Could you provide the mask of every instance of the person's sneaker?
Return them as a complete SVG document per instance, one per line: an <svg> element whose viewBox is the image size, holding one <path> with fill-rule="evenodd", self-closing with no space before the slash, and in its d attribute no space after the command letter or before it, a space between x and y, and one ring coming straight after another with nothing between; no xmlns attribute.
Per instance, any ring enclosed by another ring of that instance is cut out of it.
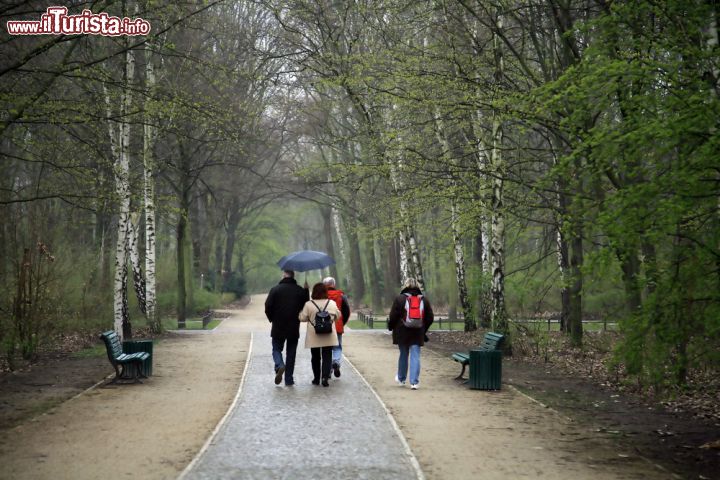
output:
<svg viewBox="0 0 720 480"><path fill-rule="evenodd" d="M395 382L400 386L404 386L406 382L403 380L404 381L399 380L398 376L396 374L395 378Z"/></svg>
<svg viewBox="0 0 720 480"><path fill-rule="evenodd" d="M417 384L412 384L411 387L412 390L417 390L419 387L419 385Z"/></svg>
<svg viewBox="0 0 720 480"><path fill-rule="evenodd" d="M335 363L333 363L332 367L333 369L333 373L336 378L341 376L340 368L339 364Z"/></svg>
<svg viewBox="0 0 720 480"><path fill-rule="evenodd" d="M314 385L318 385L320 384L320 380L318 379L314 379L310 382Z"/></svg>
<svg viewBox="0 0 720 480"><path fill-rule="evenodd" d="M328 387L329 385L328 379L324 379L326 378L322 379L322 386L324 387Z"/></svg>
<svg viewBox="0 0 720 480"><path fill-rule="evenodd" d="M275 377L274 381L277 386L281 383L285 370L285 366L280 366L282 367L277 368L275 373Z"/></svg>

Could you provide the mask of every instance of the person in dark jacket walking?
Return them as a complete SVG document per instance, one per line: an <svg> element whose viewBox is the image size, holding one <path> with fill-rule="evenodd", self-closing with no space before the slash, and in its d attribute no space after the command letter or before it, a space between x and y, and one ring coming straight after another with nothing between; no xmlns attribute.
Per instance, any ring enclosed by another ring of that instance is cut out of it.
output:
<svg viewBox="0 0 720 480"><path fill-rule="evenodd" d="M284 377L286 386L295 385L293 376L297 346L299 338L299 328L300 324L298 316L309 296L308 290L298 285L295 279L293 271L284 271L280 283L270 290L265 303L265 315L271 323L272 353L275 369L275 384L279 385ZM282 354L285 344L287 349L284 362Z"/></svg>
<svg viewBox="0 0 720 480"><path fill-rule="evenodd" d="M391 308L388 321L388 329L392 331L393 343L399 346L398 370L395 379L400 386L404 386L408 375L408 362L411 387L414 391L419 388L420 364L420 358L421 348L424 344L427 332L434 320L434 316L430 302L423 295L416 280L412 278L408 278L403 289L395 299ZM406 326L408 315L406 307L409 303L411 296L421 296L422 316L422 325L418 328Z"/></svg>

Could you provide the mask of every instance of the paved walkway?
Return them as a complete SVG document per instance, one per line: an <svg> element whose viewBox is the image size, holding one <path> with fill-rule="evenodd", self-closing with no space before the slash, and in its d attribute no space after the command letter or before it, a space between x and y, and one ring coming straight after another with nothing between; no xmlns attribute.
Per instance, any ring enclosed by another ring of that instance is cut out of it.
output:
<svg viewBox="0 0 720 480"><path fill-rule="evenodd" d="M296 385L292 387L275 386L269 336L264 330L253 335L251 354L240 393L226 420L208 446L181 478L185 479L298 479L302 478L325 479L417 479L423 476L404 439L382 403L366 382L348 362L344 362L341 377L331 379L330 387L311 385L310 351L304 348L304 338L300 339L297 355L295 378Z"/></svg>

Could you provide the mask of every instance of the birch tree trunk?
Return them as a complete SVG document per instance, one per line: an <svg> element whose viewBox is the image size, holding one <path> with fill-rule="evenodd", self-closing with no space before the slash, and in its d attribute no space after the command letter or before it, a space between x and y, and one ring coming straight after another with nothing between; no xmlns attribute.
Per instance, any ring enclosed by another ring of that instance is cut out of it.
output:
<svg viewBox="0 0 720 480"><path fill-rule="evenodd" d="M458 208L456 198L451 198L451 227L453 238L453 245L456 276L456 282L458 290L458 299L462 308L464 317L464 331L475 331L477 327L471 302L468 293L466 278L465 256L459 222ZM446 135L445 126L439 111L436 110L435 114L437 138L447 155L451 155L452 149L449 141ZM451 183L451 189L456 190L456 183L453 179ZM451 159L451 163L455 164L454 159Z"/></svg>
<svg viewBox="0 0 720 480"><path fill-rule="evenodd" d="M555 228L555 232L557 247L557 260L561 283L561 303L560 330L564 332L568 332L568 319L570 307L570 300L568 284L569 251L567 242L562 232L562 220L558 218L558 224Z"/></svg>
<svg viewBox="0 0 720 480"><path fill-rule="evenodd" d="M407 229L408 231L408 244L410 251L411 267L412 265L413 276L416 280L419 288L424 292L425 291L424 278L420 256L415 235L415 228L410 224Z"/></svg>
<svg viewBox="0 0 720 480"><path fill-rule="evenodd" d="M494 106L492 117L492 137L491 168L494 175L492 182L491 221L491 235L490 252L492 268L492 303L491 322L494 330L504 333L508 333L508 327L504 291L504 255L505 223L503 207L503 173L504 169L502 147L503 149L503 126L500 112ZM493 37L493 47L495 58L495 87L499 89L504 73L503 56L499 36L494 32ZM503 27L502 19L499 13L496 19L496 28L499 32Z"/></svg>
<svg viewBox="0 0 720 480"><path fill-rule="evenodd" d="M145 266L146 318L152 332L160 334L161 326L156 310L156 248L155 163L153 154L155 141L157 137L156 128L153 124L153 120L146 107L143 134L143 177L144 183L143 196L145 220ZM156 81L151 53L149 48L146 52L146 86L149 92L154 92Z"/></svg>
<svg viewBox="0 0 720 480"><path fill-rule="evenodd" d="M128 226L128 246L130 257L130 262L133 272L133 282L139 307L142 313L146 315L146 288L141 265L141 260L138 245L138 237L137 233L139 216L136 214L132 214Z"/></svg>
<svg viewBox="0 0 720 480"><path fill-rule="evenodd" d="M456 281L458 288L458 295L461 307L463 309L464 321L464 332L473 331L477 330L477 325L468 293L466 279L465 257L463 248L456 203L454 198L451 204L451 225L453 237L454 255L455 259Z"/></svg>
<svg viewBox="0 0 720 480"><path fill-rule="evenodd" d="M130 110L132 99L132 91L128 84L133 80L135 62L133 50L127 49L125 57L125 87L121 98L120 113L121 122L119 126L109 123L109 130L111 141L111 146L115 159L114 171L115 175L116 194L119 202L117 237L115 256L114 307L114 327L120 338L131 338L132 334L131 325L129 319L127 301L127 285L128 233L130 218L129 151L130 145L130 124L127 118ZM112 116L112 103L107 90L105 95L108 113L108 121Z"/></svg>
<svg viewBox="0 0 720 480"><path fill-rule="evenodd" d="M348 266L345 242L342 233L342 226L340 213L335 207L331 207L331 211L333 227L335 231L335 237L337 240L337 244L340 258L344 267L343 285L348 285L350 281L347 271L348 271L347 264ZM336 278L337 282L341 279Z"/></svg>
<svg viewBox="0 0 720 480"><path fill-rule="evenodd" d="M398 234L399 258L400 274L400 282L403 286L407 280L410 276L410 270L408 258L408 254L407 239L403 231L399 231Z"/></svg>
<svg viewBox="0 0 720 480"><path fill-rule="evenodd" d="M402 279L401 274L399 258L399 249L397 240L394 238L384 241L384 245L386 253L385 260L385 267L383 271L384 287L384 302L389 305L395 297L397 291L397 287L401 284Z"/></svg>
<svg viewBox="0 0 720 480"><path fill-rule="evenodd" d="M330 207L325 206L320 208L321 214L323 221L323 231L325 239L325 249L327 254L335 259L335 255L333 239L332 211ZM333 263L329 268L330 275L337 280L337 265Z"/></svg>
<svg viewBox="0 0 720 480"><path fill-rule="evenodd" d="M561 284L561 300L560 331L567 333L570 331L569 324L570 313L572 305L569 287L570 277L569 266L570 268L569 248L565 230L566 230L565 219L568 214L568 205L567 192L569 187L567 182L561 175L556 182L556 188L557 192L556 201L557 214L555 220L555 232L557 248L557 261ZM557 165L557 160L556 143L560 144L559 140L552 140L553 151L553 163Z"/></svg>
<svg viewBox="0 0 720 480"><path fill-rule="evenodd" d="M364 239L365 250L367 253L368 278L370 283L371 303L372 309L374 312L378 312L382 310L382 292L379 269L377 267L375 251L375 242L372 234L365 234Z"/></svg>
<svg viewBox="0 0 720 480"><path fill-rule="evenodd" d="M411 221L407 206L401 196L402 188L402 181L398 173L402 170L402 160L398 158L397 163L390 161L390 169L391 183L395 194L400 197L399 211L401 220L401 228L399 233L400 247L400 264L403 285L408 278L416 278L418 285L424 292L424 285L419 254Z"/></svg>
<svg viewBox="0 0 720 480"><path fill-rule="evenodd" d="M357 308L361 303L365 293L365 287L359 242L355 222L350 223L344 218L350 252L349 253L350 261L352 296L353 307Z"/></svg>

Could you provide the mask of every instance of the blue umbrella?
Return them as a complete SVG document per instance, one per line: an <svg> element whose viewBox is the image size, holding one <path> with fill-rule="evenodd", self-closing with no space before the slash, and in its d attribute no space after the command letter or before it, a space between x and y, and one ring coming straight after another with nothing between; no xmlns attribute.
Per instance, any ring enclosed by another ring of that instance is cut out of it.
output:
<svg viewBox="0 0 720 480"><path fill-rule="evenodd" d="M290 270L302 272L319 269L335 264L335 260L324 252L308 250L304 250L291 253L281 258L276 264L283 270Z"/></svg>

